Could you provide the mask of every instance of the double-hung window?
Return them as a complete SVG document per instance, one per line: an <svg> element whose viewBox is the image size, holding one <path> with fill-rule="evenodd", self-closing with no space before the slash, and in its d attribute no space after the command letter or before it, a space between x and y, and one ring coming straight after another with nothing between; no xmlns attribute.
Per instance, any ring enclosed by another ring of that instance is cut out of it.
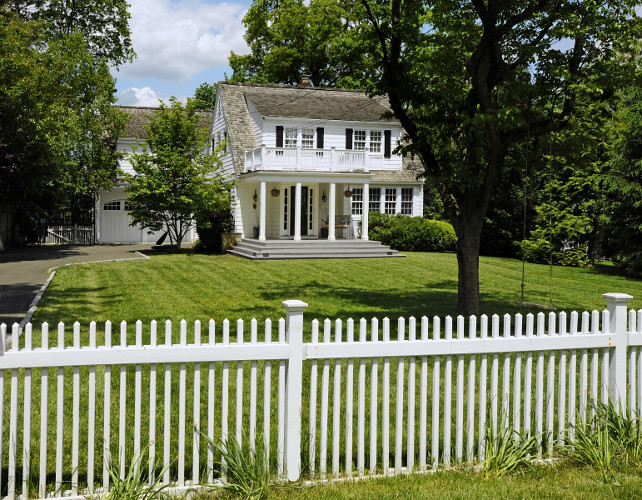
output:
<svg viewBox="0 0 642 500"><path fill-rule="evenodd" d="M366 130L354 130L354 150L365 151L366 147Z"/></svg>
<svg viewBox="0 0 642 500"><path fill-rule="evenodd" d="M302 128L302 138L301 147L305 149L312 149L314 146L314 130L310 128Z"/></svg>
<svg viewBox="0 0 642 500"><path fill-rule="evenodd" d="M413 188L401 188L401 214L408 215L412 215L413 195Z"/></svg>
<svg viewBox="0 0 642 500"><path fill-rule="evenodd" d="M351 213L354 215L362 215L363 188L352 188L351 207Z"/></svg>
<svg viewBox="0 0 642 500"><path fill-rule="evenodd" d="M396 188L385 188L385 192L384 213L389 214L396 214Z"/></svg>
<svg viewBox="0 0 642 500"><path fill-rule="evenodd" d="M372 130L374 131L370 131L370 152L379 153L381 152L381 131L376 131Z"/></svg>
<svg viewBox="0 0 642 500"><path fill-rule="evenodd" d="M369 188L369 211L380 212L380 208L381 190L380 188Z"/></svg>
<svg viewBox="0 0 642 500"><path fill-rule="evenodd" d="M285 148L296 148L297 146L297 128L293 127L292 128L288 127L289 128L285 128L285 145L284 143Z"/></svg>

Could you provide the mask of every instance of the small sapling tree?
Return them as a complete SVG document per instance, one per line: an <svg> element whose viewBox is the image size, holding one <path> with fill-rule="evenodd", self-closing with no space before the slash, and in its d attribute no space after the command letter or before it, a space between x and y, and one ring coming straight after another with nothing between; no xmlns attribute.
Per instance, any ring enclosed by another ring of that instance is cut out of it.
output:
<svg viewBox="0 0 642 500"><path fill-rule="evenodd" d="M152 231L166 230L172 242L179 248L185 236L194 225L196 213L218 211L229 205L229 192L232 184L225 179L220 170L218 151L212 153L206 149L207 130L199 125L199 117L194 102L189 100L185 106L172 97L169 105L162 104L148 126L148 134L139 151L132 154L131 160L135 173L127 176L129 184L126 188L131 204L132 225L137 224Z"/></svg>

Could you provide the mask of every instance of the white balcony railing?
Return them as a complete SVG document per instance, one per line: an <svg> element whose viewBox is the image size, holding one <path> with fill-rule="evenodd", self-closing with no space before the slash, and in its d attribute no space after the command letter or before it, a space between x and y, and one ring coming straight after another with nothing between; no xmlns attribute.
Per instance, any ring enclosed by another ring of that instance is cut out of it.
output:
<svg viewBox="0 0 642 500"><path fill-rule="evenodd" d="M263 170L308 171L329 171L346 172L363 171L367 172L372 168L377 169L383 167L383 155L371 153L364 151L338 150L334 149L276 148L262 146L245 152L245 159L244 172Z"/></svg>

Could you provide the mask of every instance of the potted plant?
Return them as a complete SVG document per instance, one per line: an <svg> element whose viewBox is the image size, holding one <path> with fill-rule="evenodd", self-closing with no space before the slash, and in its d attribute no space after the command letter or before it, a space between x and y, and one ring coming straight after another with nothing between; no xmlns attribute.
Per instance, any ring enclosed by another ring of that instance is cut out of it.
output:
<svg viewBox="0 0 642 500"><path fill-rule="evenodd" d="M352 197L353 193L350 188L349 188L344 191L344 195L347 199L348 198Z"/></svg>
<svg viewBox="0 0 642 500"><path fill-rule="evenodd" d="M279 197L280 193L280 190L278 188L274 187L271 191L271 196L274 197Z"/></svg>

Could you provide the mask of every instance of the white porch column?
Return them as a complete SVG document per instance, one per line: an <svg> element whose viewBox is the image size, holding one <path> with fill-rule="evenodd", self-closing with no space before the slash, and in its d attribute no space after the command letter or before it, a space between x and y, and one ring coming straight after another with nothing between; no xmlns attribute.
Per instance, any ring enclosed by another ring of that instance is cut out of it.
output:
<svg viewBox="0 0 642 500"><path fill-rule="evenodd" d="M301 240L301 189L302 185L301 182L297 182L295 190L295 197L294 201L295 205L295 217L294 240L297 241Z"/></svg>
<svg viewBox="0 0 642 500"><path fill-rule="evenodd" d="M361 239L367 242L368 238L368 228L369 194L369 184L364 183L362 193L362 216Z"/></svg>
<svg viewBox="0 0 642 500"><path fill-rule="evenodd" d="M261 180L260 185L260 196L259 201L260 205L259 218L259 241L265 241L266 239L266 182Z"/></svg>
<svg viewBox="0 0 642 500"><path fill-rule="evenodd" d="M335 240L335 210L336 188L336 183L330 183L329 209L328 220L328 240Z"/></svg>

